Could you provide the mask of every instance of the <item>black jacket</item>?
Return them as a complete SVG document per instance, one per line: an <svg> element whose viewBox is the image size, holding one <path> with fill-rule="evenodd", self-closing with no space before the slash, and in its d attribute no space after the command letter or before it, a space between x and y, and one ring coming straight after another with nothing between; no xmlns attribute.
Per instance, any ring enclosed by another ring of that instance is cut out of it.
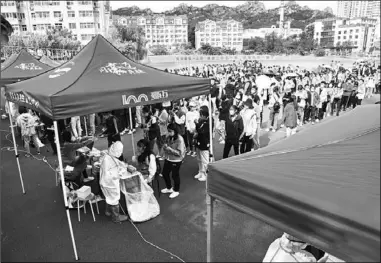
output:
<svg viewBox="0 0 381 263"><path fill-rule="evenodd" d="M196 133L197 131L196 140L196 147L201 150L209 150L210 142L209 122L209 118L205 119L204 118L200 118L198 123L196 125Z"/></svg>
<svg viewBox="0 0 381 263"><path fill-rule="evenodd" d="M225 123L226 135L226 141L228 141L232 143L233 144L238 144L239 142L239 138L240 136L244 130L243 121L241 116L239 114L232 123L232 121L230 117L227 118Z"/></svg>

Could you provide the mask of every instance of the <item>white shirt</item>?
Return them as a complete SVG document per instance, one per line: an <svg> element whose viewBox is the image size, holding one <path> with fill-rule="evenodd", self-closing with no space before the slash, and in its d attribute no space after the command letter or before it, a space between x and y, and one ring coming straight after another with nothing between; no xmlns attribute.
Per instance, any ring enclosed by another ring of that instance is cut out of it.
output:
<svg viewBox="0 0 381 263"><path fill-rule="evenodd" d="M198 120L200 116L198 111L188 111L186 114L186 120L185 124L188 131L192 133L195 132L196 126L195 122L194 122L197 118Z"/></svg>

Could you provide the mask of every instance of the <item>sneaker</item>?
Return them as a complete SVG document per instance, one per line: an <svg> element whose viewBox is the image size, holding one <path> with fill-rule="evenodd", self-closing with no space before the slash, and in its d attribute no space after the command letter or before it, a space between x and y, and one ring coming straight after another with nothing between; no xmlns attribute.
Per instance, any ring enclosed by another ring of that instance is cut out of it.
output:
<svg viewBox="0 0 381 263"><path fill-rule="evenodd" d="M314 123L316 122L312 122L312 125L316 124Z"/></svg>
<svg viewBox="0 0 381 263"><path fill-rule="evenodd" d="M179 194L179 192L172 192L169 196L169 198L174 199L172 198L176 198Z"/></svg>
<svg viewBox="0 0 381 263"><path fill-rule="evenodd" d="M7 119L8 116L4 114L0 117L4 120Z"/></svg>
<svg viewBox="0 0 381 263"><path fill-rule="evenodd" d="M121 136L125 135L125 132L123 130L120 134Z"/></svg>
<svg viewBox="0 0 381 263"><path fill-rule="evenodd" d="M164 176L160 173L159 176L162 177ZM164 160L164 159L163 158L163 160Z"/></svg>
<svg viewBox="0 0 381 263"><path fill-rule="evenodd" d="M195 153L194 151L191 155L191 157L196 157L197 155L196 151Z"/></svg>
<svg viewBox="0 0 381 263"><path fill-rule="evenodd" d="M273 131L275 134L276 130L277 129L272 129L272 133Z"/></svg>
<svg viewBox="0 0 381 263"><path fill-rule="evenodd" d="M321 121L318 119L317 118L316 123L319 123Z"/></svg>
<svg viewBox="0 0 381 263"><path fill-rule="evenodd" d="M172 188L170 189L164 188L166 189L163 189L162 188L161 193L166 194L172 194L174 192Z"/></svg>
<svg viewBox="0 0 381 263"><path fill-rule="evenodd" d="M134 134L133 133L133 131L131 129L129 132L128 130L128 135Z"/></svg>
<svg viewBox="0 0 381 263"><path fill-rule="evenodd" d="M225 140L222 140L218 142L221 144L225 144Z"/></svg>
<svg viewBox="0 0 381 263"><path fill-rule="evenodd" d="M90 177L90 175L88 178L84 178L83 181L85 183L89 182L94 180L94 177Z"/></svg>
<svg viewBox="0 0 381 263"><path fill-rule="evenodd" d="M188 155L188 156L192 154L192 151L188 151L187 150L186 155Z"/></svg>
<svg viewBox="0 0 381 263"><path fill-rule="evenodd" d="M32 156L29 154L25 154L25 158L26 157L28 158Z"/></svg>
<svg viewBox="0 0 381 263"><path fill-rule="evenodd" d="M163 161L166 160L162 157L159 157L158 159L159 161ZM162 176L162 175L161 174L161 176Z"/></svg>
<svg viewBox="0 0 381 263"><path fill-rule="evenodd" d="M268 132L270 131L270 128L266 128L265 131Z"/></svg>
<svg viewBox="0 0 381 263"><path fill-rule="evenodd" d="M281 124L280 127L283 128L284 126L284 124Z"/></svg>
<svg viewBox="0 0 381 263"><path fill-rule="evenodd" d="M199 178L198 177L198 181L202 182L206 181L206 177L207 176L203 175Z"/></svg>
<svg viewBox="0 0 381 263"><path fill-rule="evenodd" d="M195 179L199 179L202 175L198 173L198 174L194 176Z"/></svg>

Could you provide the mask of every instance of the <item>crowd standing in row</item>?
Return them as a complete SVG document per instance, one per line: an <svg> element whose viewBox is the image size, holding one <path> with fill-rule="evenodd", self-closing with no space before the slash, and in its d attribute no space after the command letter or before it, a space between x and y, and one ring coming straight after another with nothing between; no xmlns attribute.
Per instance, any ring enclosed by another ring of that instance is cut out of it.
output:
<svg viewBox="0 0 381 263"><path fill-rule="evenodd" d="M232 147L235 155L248 152L260 148L260 132L262 128L274 132L285 125L287 137L296 133L297 127L309 123L314 124L329 116L339 116L341 111L352 109L361 104L363 99L380 92L380 67L372 63L355 63L351 69L345 68L337 62L320 66L316 72L301 69L297 67L264 66L257 61L243 63L219 64L170 70L165 70L177 74L208 78L211 78L210 102L211 108L209 112L209 100L206 94L173 102L132 108L133 119L130 121L128 110L123 109L105 113L91 114L85 118L77 116L64 121L59 121L60 140L63 144L62 154L65 163L75 167L74 176L77 186L91 181L95 178L86 174L86 160L75 155L75 150L85 145L94 145L93 137L96 133L96 123L104 125L100 137L107 137L109 149L117 142L121 142L122 135L135 133L137 128L142 128L144 138L138 142L137 156L132 158L148 183L159 173L163 178L166 186L161 192L169 194L170 199L177 197L180 192L180 170L186 156L197 157L198 172L194 177L201 182L206 181L209 161L211 157L209 151L210 143L209 122L213 125L213 137L218 136L219 143L224 144L223 158L228 158ZM57 154L51 120L44 116L25 109L17 109L12 106L9 110L20 128L26 150L30 154L29 146L31 137L38 152L42 143L38 141L39 121L45 123L45 136L52 145L53 153ZM118 147L118 154L111 155L117 164L127 161ZM80 120L88 122L89 131L84 132L91 137L85 137ZM267 125L263 123L264 108L268 108L269 116ZM159 164L164 161L163 167Z"/></svg>

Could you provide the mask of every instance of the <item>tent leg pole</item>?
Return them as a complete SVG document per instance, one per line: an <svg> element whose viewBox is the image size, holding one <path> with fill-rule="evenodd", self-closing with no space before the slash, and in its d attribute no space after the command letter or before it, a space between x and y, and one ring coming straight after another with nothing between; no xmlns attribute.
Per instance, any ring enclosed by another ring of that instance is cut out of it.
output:
<svg viewBox="0 0 381 263"><path fill-rule="evenodd" d="M210 161L212 162L214 161L213 148L213 122L212 107L211 95L209 94L209 127L210 147L209 151L210 153Z"/></svg>
<svg viewBox="0 0 381 263"><path fill-rule="evenodd" d="M75 256L75 259L77 260L79 259L78 257L76 245L70 216L68 203L67 200L65 183L64 178L63 164L62 161L61 153L58 130L57 121L54 121L55 141L57 148L57 153L60 171L60 176L62 189L67 218L71 237L72 241L73 248Z"/></svg>
<svg viewBox="0 0 381 263"><path fill-rule="evenodd" d="M19 155L17 149L16 139L15 136L13 123L11 114L11 110L9 101L7 101L8 109L8 114L10 122L10 125L12 136L14 147L15 155L18 168L21 185L23 194L27 193L25 191L22 174L19 159Z"/></svg>
<svg viewBox="0 0 381 263"><path fill-rule="evenodd" d="M214 200L208 193L206 197L207 211L207 262L213 262L212 249L212 240L213 220L213 202Z"/></svg>
<svg viewBox="0 0 381 263"><path fill-rule="evenodd" d="M132 132L131 136L132 144L133 152L133 156L136 156L135 150L134 137L133 128L134 130L132 119L132 111L130 106L129 111L130 127L131 132Z"/></svg>

